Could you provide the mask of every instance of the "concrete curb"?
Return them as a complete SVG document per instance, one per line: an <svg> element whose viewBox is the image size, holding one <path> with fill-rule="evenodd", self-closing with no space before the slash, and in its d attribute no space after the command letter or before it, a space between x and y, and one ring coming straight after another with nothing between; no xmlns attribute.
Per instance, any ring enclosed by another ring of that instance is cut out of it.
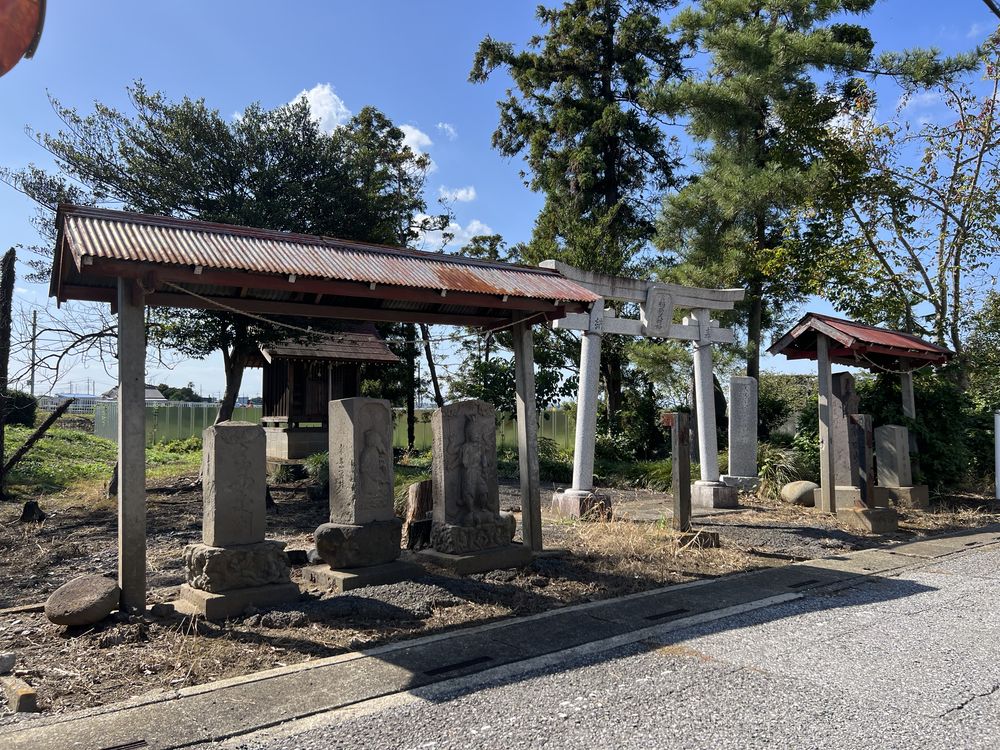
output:
<svg viewBox="0 0 1000 750"><path fill-rule="evenodd" d="M93 750L124 746L174 748L234 737L290 721L435 686L473 684L559 664L569 656L601 652L675 630L798 599L810 593L831 592L934 563L940 558L1000 542L1000 524L977 530L719 578L689 582L612 599L578 604L522 618L515 618L279 668L64 715L36 719L0 729L0 745L8 749L54 747Z"/></svg>

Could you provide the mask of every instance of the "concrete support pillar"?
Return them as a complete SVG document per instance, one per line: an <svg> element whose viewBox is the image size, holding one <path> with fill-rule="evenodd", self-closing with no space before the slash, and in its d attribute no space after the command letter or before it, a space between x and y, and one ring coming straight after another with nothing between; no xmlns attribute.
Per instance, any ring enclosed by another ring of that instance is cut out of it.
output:
<svg viewBox="0 0 1000 750"><path fill-rule="evenodd" d="M118 278L117 297L118 341L118 397L118 580L121 591L120 610L125 611L144 611L146 602L146 519L145 496L145 378L144 374L145 346L144 304L140 287L132 280Z"/></svg>
<svg viewBox="0 0 1000 750"><path fill-rule="evenodd" d="M834 449L831 438L832 410L832 369L829 354L829 339L821 334L817 334L818 386L818 404L820 456L820 488L818 509L830 513L836 512L835 500Z"/></svg>
<svg viewBox="0 0 1000 750"><path fill-rule="evenodd" d="M712 345L708 334L710 325L710 310L700 309L692 312L691 319L702 331L702 338L694 343L695 394L698 418L698 436L700 459L700 477L702 482L718 482L720 478L718 462L718 450L716 426L713 378Z"/></svg>
<svg viewBox="0 0 1000 750"><path fill-rule="evenodd" d="M593 490L593 479L596 427L599 387L601 347L602 340L601 325L603 320L604 308L603 299L594 304L590 313L591 330L582 332L580 369L578 387L578 402L574 453L573 490L588 493Z"/></svg>
<svg viewBox="0 0 1000 750"><path fill-rule="evenodd" d="M518 322L513 328L513 348L515 361L517 430L521 492L522 524L524 545L534 552L539 552L543 549L540 507L540 490L537 433L537 413L535 399L535 384L532 328L530 323Z"/></svg>

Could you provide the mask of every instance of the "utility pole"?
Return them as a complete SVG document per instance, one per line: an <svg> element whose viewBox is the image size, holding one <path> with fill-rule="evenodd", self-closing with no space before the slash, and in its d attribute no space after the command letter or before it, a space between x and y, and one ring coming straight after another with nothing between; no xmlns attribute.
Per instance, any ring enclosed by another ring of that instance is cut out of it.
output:
<svg viewBox="0 0 1000 750"><path fill-rule="evenodd" d="M35 374L36 352L37 322L37 310L33 310L32 315L32 331L30 355L30 365L29 388L30 395L34 398L35 392Z"/></svg>

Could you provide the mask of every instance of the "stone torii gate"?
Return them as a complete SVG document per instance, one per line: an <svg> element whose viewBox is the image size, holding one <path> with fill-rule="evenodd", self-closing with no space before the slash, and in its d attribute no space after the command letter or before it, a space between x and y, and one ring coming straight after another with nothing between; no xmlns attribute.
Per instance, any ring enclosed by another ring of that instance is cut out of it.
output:
<svg viewBox="0 0 1000 750"><path fill-rule="evenodd" d="M553 504L565 515L583 516L597 508L609 509L611 499L594 491L593 478L601 341L604 333L692 341L694 346L695 394L698 417L698 441L701 458L700 479L693 484L692 504L702 507L734 507L738 491L720 481L713 382L712 343L733 343L733 331L721 327L711 317L711 311L732 309L746 295L743 289L707 289L633 279L585 271L555 260L546 260L539 265L554 271L603 297L586 313L574 313L553 322L554 327L582 332L580 369L572 487L554 494ZM616 317L613 310L605 310L604 301L609 299L639 304L639 320ZM673 322L675 307L692 311L680 324Z"/></svg>

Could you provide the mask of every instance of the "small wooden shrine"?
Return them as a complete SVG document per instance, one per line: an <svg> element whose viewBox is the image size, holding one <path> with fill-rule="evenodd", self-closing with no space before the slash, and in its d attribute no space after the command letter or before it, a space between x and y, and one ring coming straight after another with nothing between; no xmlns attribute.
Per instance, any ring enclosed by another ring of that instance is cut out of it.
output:
<svg viewBox="0 0 1000 750"><path fill-rule="evenodd" d="M341 330L331 335L326 334L314 341L289 341L262 347L259 356L248 365L263 368L263 408L262 421L267 437L267 458L279 460L296 460L327 449L328 433L328 405L331 400L360 396L361 366L366 363L396 363L398 359L383 341L372 323L345 323L340 324Z"/></svg>

